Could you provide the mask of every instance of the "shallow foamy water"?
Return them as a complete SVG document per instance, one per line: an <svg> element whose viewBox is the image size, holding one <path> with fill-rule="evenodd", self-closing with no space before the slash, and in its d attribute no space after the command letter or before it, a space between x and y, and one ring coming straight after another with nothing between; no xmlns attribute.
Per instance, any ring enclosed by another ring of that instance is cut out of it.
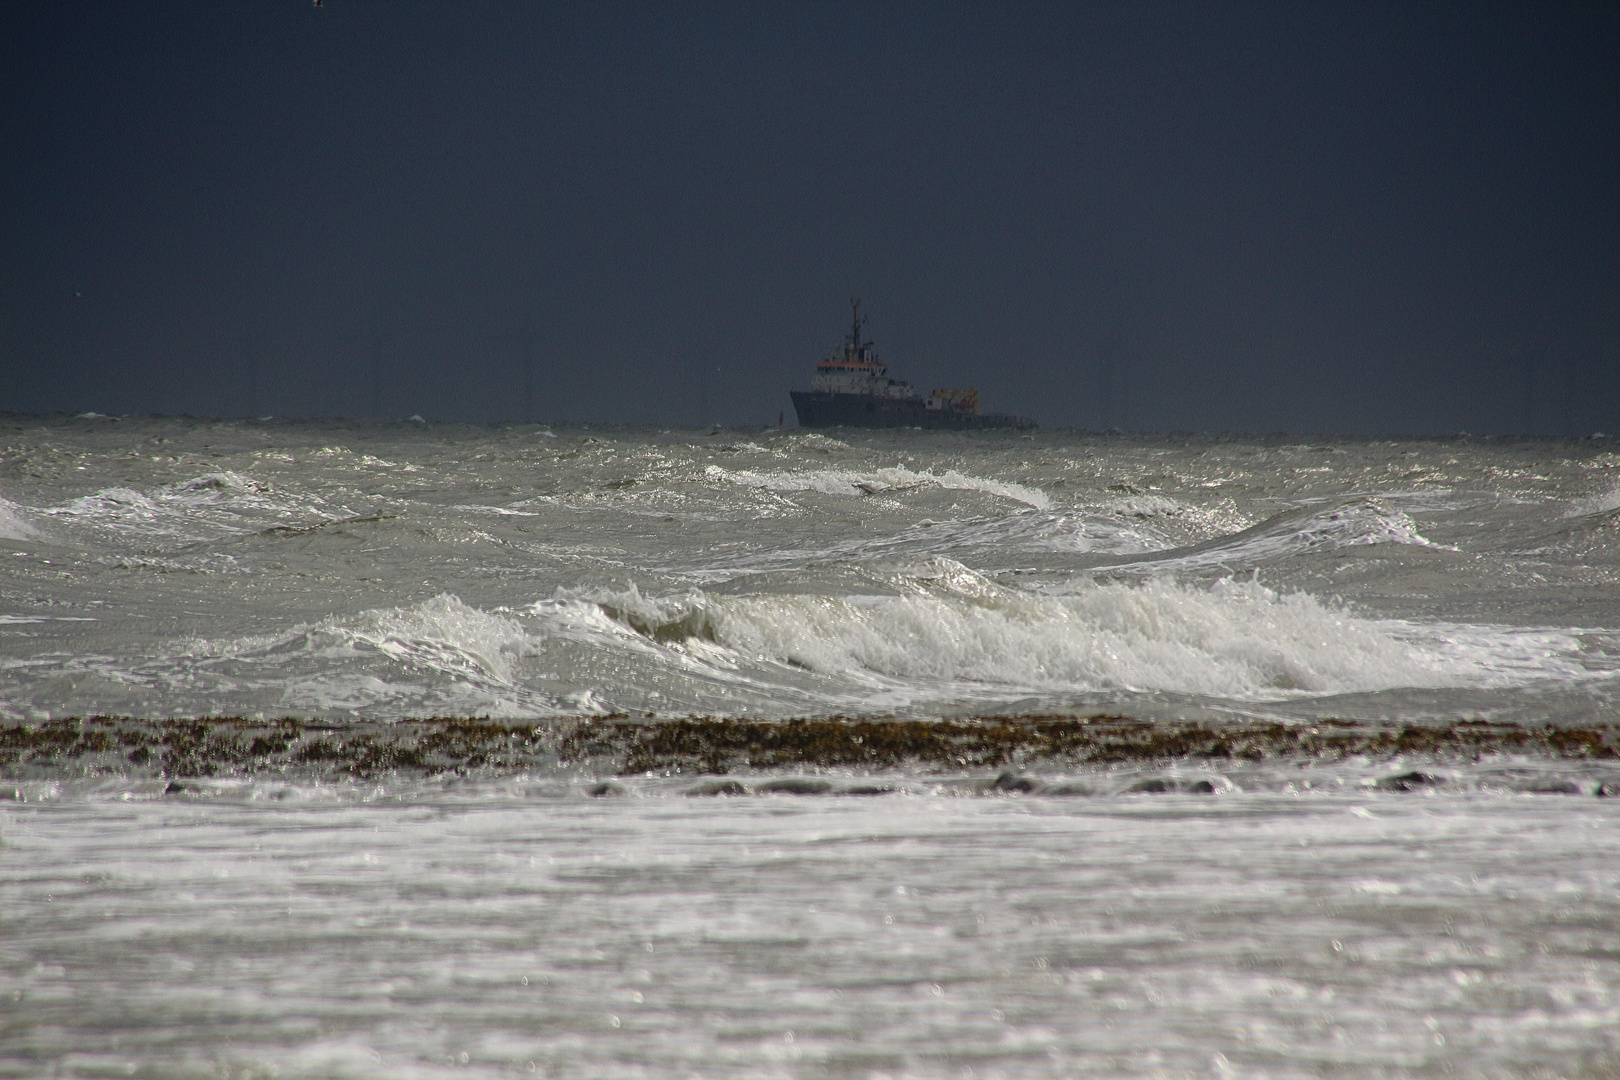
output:
<svg viewBox="0 0 1620 1080"><path fill-rule="evenodd" d="M631 781L623 798L586 799L577 785L513 780L444 788L268 786L230 798L164 798L148 789L45 793L6 811L0 861L0 991L9 999L0 1064L6 1075L263 1076L1225 1076L1607 1076L1620 1065L1620 801L1568 795L1398 794L1368 790L1092 797L966 796L937 789L864 798L775 795L697 798Z"/></svg>

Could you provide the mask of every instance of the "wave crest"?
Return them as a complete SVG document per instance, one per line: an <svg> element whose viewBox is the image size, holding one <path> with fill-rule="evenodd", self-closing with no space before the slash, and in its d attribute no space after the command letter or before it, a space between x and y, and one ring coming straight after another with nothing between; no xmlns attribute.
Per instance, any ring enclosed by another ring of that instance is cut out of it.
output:
<svg viewBox="0 0 1620 1080"><path fill-rule="evenodd" d="M1018 502L1043 510L1051 509L1051 500L1044 492L1020 484L965 475L955 470L946 470L940 473L919 472L900 466L859 471L822 470L764 473L747 470L730 471L710 464L704 471L707 476L732 482L744 486L780 492L815 491L830 495L861 496L890 493L928 486L954 490L973 490Z"/></svg>
<svg viewBox="0 0 1620 1080"><path fill-rule="evenodd" d="M935 558L895 573L901 596L839 596L791 594L709 595L697 590L669 597L645 597L637 589L579 595L531 608L545 620L562 615L560 607L588 598L608 619L650 643L679 651L694 648L710 661L722 649L732 664L762 669L775 664L815 672L846 686L939 688L971 694L971 683L988 693L1153 691L1243 699L1469 684L1488 679L1488 660L1415 641L1391 625L1364 620L1301 593L1281 594L1255 582L1219 581L1205 588L1161 579L1139 584L1096 585L1067 596L1042 596L1006 589L948 559Z"/></svg>

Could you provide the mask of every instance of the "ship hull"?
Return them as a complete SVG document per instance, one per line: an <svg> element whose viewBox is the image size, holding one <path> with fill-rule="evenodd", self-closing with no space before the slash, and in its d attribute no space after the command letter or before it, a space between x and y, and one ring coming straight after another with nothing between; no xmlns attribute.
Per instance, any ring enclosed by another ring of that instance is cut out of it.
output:
<svg viewBox="0 0 1620 1080"><path fill-rule="evenodd" d="M849 427L884 428L911 427L952 430L995 429L1032 429L1037 425L1027 418L1005 414L983 414L927 409L923 401L913 398L885 398L874 395L809 391L790 391L800 427L806 428Z"/></svg>

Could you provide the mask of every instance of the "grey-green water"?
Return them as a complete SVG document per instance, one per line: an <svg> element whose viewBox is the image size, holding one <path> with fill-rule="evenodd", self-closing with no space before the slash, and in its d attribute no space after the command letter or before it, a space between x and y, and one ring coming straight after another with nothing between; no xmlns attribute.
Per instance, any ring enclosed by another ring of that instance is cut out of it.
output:
<svg viewBox="0 0 1620 1080"><path fill-rule="evenodd" d="M1018 773L909 764L877 772L802 763L717 777L662 771L609 778L601 762L531 759L519 769L341 779L342 765L178 778L112 749L5 774L0 805L0 1076L1110 1077L1608 1077L1620 1072L1620 806L1614 760L1512 754L1035 764ZM0 715L8 727L76 715L310 717L331 724L443 714L496 716L511 725L613 711L640 717L941 717L993 712L1359 723L1358 731L1470 722L1611 729L1620 719L1620 459L1609 442L1345 441L1163 437L562 428L11 417L0 425Z"/></svg>
<svg viewBox="0 0 1620 1080"><path fill-rule="evenodd" d="M1620 460L1607 443L1359 442L877 432L721 431L14 418L4 423L0 481L0 713L20 718L83 714L405 716L439 713L541 716L600 711L766 716L1043 711L1382 717L1613 719L1620 621Z"/></svg>

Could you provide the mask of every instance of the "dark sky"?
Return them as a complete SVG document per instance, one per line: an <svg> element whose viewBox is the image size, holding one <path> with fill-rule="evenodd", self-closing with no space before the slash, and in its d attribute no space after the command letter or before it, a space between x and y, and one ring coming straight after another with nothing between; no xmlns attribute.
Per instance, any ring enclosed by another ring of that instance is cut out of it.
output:
<svg viewBox="0 0 1620 1080"><path fill-rule="evenodd" d="M922 387L979 385L987 408L1030 414L1044 426L1380 434L1620 432L1620 5L1364 4L505 4L282 0L86 4L54 1L3 6L0 246L0 410L736 423L772 422L847 328L849 296L864 297L870 332L893 373Z"/></svg>

